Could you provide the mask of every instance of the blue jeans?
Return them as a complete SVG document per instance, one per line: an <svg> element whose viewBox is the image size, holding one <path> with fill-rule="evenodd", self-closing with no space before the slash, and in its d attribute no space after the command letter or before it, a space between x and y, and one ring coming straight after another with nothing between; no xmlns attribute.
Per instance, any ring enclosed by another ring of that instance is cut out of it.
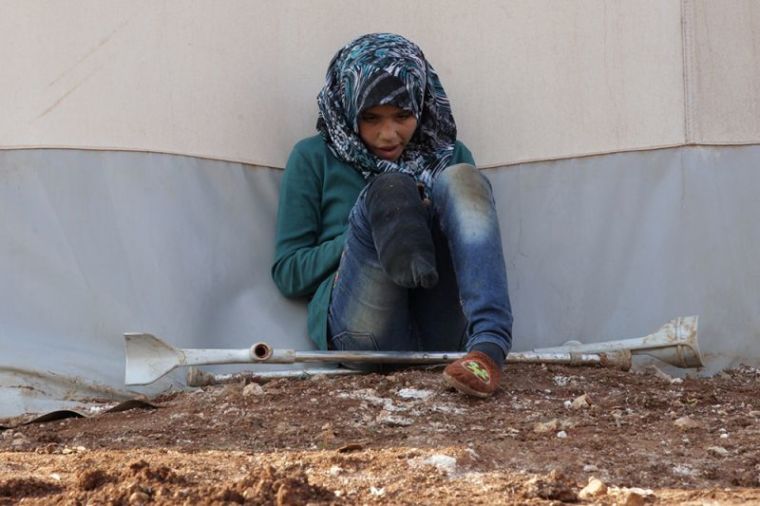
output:
<svg viewBox="0 0 760 506"><path fill-rule="evenodd" d="M385 273L378 260L364 198L368 185L360 195L350 214L346 241L333 288L328 318L329 346L338 350L403 351L447 351L470 350L474 344L492 343L501 347L506 356L511 348L512 315L499 227L490 182L474 167L467 164L449 166L435 179L431 192L428 220L436 251L436 263L439 279L436 287L408 289L395 284Z"/></svg>

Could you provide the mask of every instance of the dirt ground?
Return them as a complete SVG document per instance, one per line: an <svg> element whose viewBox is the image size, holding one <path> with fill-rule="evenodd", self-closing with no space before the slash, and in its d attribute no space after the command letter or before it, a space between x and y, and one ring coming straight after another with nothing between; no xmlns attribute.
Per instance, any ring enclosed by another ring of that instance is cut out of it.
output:
<svg viewBox="0 0 760 506"><path fill-rule="evenodd" d="M166 394L152 400L157 409L142 409L19 426L0 432L0 504L17 504L557 504L568 502L587 504L760 504L760 371L746 367L710 378L673 379L653 368L641 373L558 366L510 365L496 397L484 401L467 398L443 386L439 370L409 370L395 373L268 380L249 376L225 384ZM13 426L21 420L4 420L0 425Z"/></svg>

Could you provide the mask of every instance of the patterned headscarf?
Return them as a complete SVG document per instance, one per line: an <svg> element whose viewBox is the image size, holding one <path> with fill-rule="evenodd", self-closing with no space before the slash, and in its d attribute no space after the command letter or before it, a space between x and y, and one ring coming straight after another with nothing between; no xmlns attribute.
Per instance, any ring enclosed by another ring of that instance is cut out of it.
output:
<svg viewBox="0 0 760 506"><path fill-rule="evenodd" d="M365 35L351 42L337 52L331 61L326 76L326 82L318 97L319 115L317 127L335 157L355 167L366 179L383 172L399 171L411 174L428 188L435 175L449 165L456 140L456 127L447 96L435 71L425 58L419 47L402 36L387 33ZM396 162L378 158L367 149L358 134L359 115L365 109L386 103L412 111L418 123L417 130L401 156Z"/></svg>

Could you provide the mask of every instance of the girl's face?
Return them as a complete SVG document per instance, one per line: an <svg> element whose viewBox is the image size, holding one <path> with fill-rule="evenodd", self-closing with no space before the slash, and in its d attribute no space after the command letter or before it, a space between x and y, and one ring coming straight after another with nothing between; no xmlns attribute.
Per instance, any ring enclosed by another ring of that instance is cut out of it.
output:
<svg viewBox="0 0 760 506"><path fill-rule="evenodd" d="M359 136L370 151L379 158L395 162L401 155L415 132L417 125L417 120L411 112L393 105L379 105L363 110L359 116Z"/></svg>

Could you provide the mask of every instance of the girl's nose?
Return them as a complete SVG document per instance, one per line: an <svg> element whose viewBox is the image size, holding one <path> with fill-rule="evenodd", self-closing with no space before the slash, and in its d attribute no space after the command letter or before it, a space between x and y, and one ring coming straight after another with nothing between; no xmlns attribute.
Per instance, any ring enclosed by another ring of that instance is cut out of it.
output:
<svg viewBox="0 0 760 506"><path fill-rule="evenodd" d="M397 134L396 128L392 121L386 121L382 123L380 130L380 136L381 140L394 140Z"/></svg>

